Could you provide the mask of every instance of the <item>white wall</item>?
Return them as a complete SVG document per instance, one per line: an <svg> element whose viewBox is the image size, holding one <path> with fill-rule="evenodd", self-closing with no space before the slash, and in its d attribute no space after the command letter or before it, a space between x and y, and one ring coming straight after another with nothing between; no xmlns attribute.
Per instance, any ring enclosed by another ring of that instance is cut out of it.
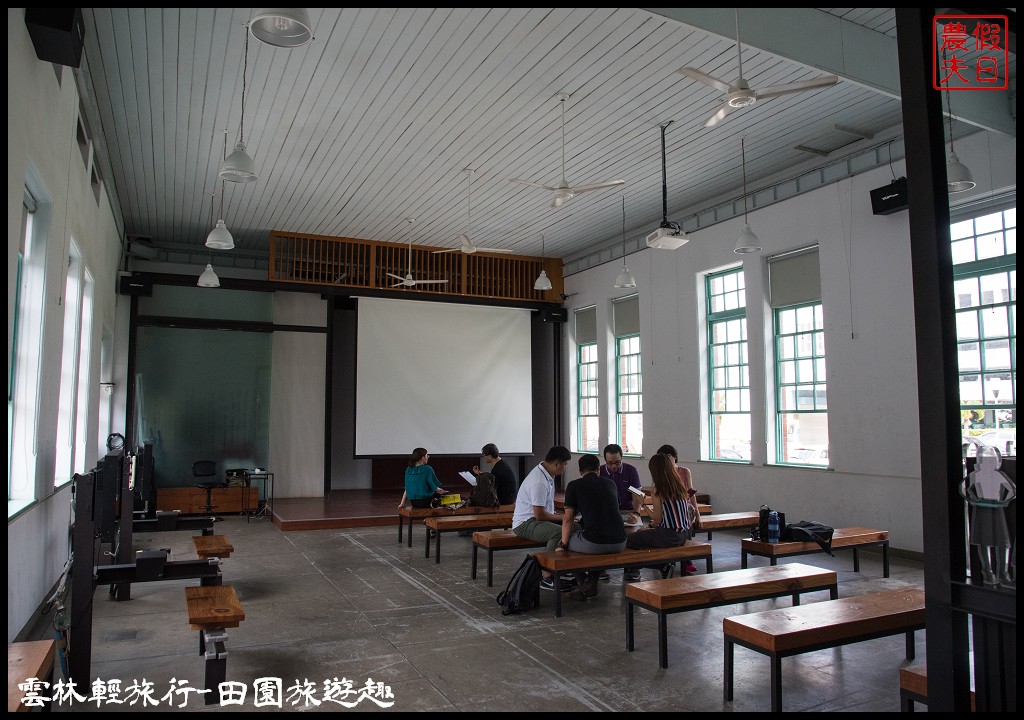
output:
<svg viewBox="0 0 1024 720"><path fill-rule="evenodd" d="M697 490L710 493L715 512L754 510L763 503L786 512L789 520L814 519L836 527L855 526L889 529L893 547L922 551L921 504L916 358L907 212L875 217L871 212L869 191L892 180L888 167L868 172L750 213L750 224L764 244L763 252L749 257L731 253L743 219L724 222L692 234L689 244L675 251L645 249L626 258L637 280L637 290L619 290L612 287L622 262L612 262L565 278L570 310L568 357L574 367L571 311L592 305L597 307L599 366L603 375L602 443L614 442L613 347L610 335L612 299L636 292L640 299L644 403L644 458L634 460L648 484L647 458L663 443L675 444L682 463L691 468ZM806 469L768 465L775 428L766 399L772 393L771 312L766 302L766 256L816 243L819 247L827 362L831 469ZM702 462L702 419L707 407L703 361L703 273L743 262L746 287L752 411L752 463L743 464ZM980 132L959 142L956 149L980 182L976 194L1015 184L1015 140ZM573 366L566 387L567 438L575 433L575 380Z"/></svg>
<svg viewBox="0 0 1024 720"><path fill-rule="evenodd" d="M324 446L326 387L326 333L275 331L272 341L269 469L275 473L275 497L322 497L324 486ZM326 327L327 303L319 295L279 292L274 294L274 324Z"/></svg>
<svg viewBox="0 0 1024 720"><path fill-rule="evenodd" d="M60 85L51 64L37 60L24 23L24 8L8 8L8 358L11 350L23 189L31 179L47 207L45 281L43 296L42 347L34 486L38 500L8 525L8 641L20 631L57 579L66 557L69 493L66 487L53 496L55 453L63 323L63 303L69 243L73 236L82 254L82 261L95 283L90 361L88 438L97 438L104 430L98 426L100 340L103 327L115 328L115 277L120 250L119 233L104 188L97 203L75 137L79 100L72 71L64 67ZM99 458L92 448L86 461L91 465Z"/></svg>

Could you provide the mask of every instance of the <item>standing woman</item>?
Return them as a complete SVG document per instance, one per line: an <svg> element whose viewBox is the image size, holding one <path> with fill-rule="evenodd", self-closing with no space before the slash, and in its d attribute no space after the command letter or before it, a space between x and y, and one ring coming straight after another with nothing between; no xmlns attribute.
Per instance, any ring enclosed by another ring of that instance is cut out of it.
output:
<svg viewBox="0 0 1024 720"><path fill-rule="evenodd" d="M427 464L429 460L429 452L424 448L416 448L410 456L405 474L405 489L398 508L404 507L407 498L413 508L429 508L434 497L445 494L433 469Z"/></svg>

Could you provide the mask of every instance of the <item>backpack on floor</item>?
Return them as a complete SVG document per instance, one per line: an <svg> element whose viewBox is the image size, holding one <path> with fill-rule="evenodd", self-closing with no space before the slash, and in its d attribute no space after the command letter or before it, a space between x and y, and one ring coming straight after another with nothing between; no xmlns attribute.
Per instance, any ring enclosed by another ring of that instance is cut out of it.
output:
<svg viewBox="0 0 1024 720"><path fill-rule="evenodd" d="M497 602L501 607L503 615L518 614L530 608L538 598L541 575L541 569L533 555L528 555L510 580L506 589L497 596Z"/></svg>
<svg viewBox="0 0 1024 720"><path fill-rule="evenodd" d="M494 475L488 472L481 472L477 477L477 484L472 493L469 500L469 504L474 507L493 508L498 508L500 505L496 490L496 481Z"/></svg>

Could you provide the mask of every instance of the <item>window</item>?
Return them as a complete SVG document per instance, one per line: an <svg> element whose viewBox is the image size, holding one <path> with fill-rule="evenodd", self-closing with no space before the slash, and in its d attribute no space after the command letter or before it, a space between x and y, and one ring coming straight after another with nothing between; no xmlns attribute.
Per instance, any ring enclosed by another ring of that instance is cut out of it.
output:
<svg viewBox="0 0 1024 720"><path fill-rule="evenodd" d="M615 359L616 367L616 410L617 442L622 446L624 453L642 455L643 423L641 360L639 329L639 304L637 296L614 302Z"/></svg>
<svg viewBox="0 0 1024 720"><path fill-rule="evenodd" d="M54 485L60 485L69 480L76 470L85 470L84 447L76 452L80 437L84 440L84 428L80 426L85 422L87 408L88 358L83 362L82 351L88 352L91 329L91 297L86 301L86 276L78 250L72 240L72 251L69 257L66 286L63 300L64 314L61 372L58 412L58 425Z"/></svg>
<svg viewBox="0 0 1024 720"><path fill-rule="evenodd" d="M1000 451L1016 450L1016 284L1015 207L964 219L951 225L960 397L964 435L978 438L981 442L998 447Z"/></svg>
<svg viewBox="0 0 1024 720"><path fill-rule="evenodd" d="M705 279L707 335L708 404L710 437L709 460L750 461L751 427L747 332L744 275L741 267L707 275Z"/></svg>
<svg viewBox="0 0 1024 720"><path fill-rule="evenodd" d="M578 452L596 453L599 449L600 439L599 406L598 390L599 382L596 335L596 308L588 308L575 312L575 322L577 353L577 425L576 448Z"/></svg>
<svg viewBox="0 0 1024 720"><path fill-rule="evenodd" d="M775 310L775 328L777 443L779 462L812 465L828 465L828 434L824 329L822 304L817 302Z"/></svg>

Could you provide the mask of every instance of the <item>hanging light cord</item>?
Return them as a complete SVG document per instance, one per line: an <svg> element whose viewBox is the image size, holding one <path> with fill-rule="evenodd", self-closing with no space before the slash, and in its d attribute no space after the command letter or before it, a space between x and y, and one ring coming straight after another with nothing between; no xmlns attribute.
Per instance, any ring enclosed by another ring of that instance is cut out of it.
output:
<svg viewBox="0 0 1024 720"><path fill-rule="evenodd" d="M561 109L561 133L562 137L561 152L561 175L563 182L565 179L565 133L564 129L565 123L565 99L560 99Z"/></svg>
<svg viewBox="0 0 1024 720"><path fill-rule="evenodd" d="M623 262L625 268L627 262L625 261L626 253L626 224L625 207L624 194L621 199L622 205L622 227L623 249Z"/></svg>
<svg viewBox="0 0 1024 720"><path fill-rule="evenodd" d="M955 151L953 145L953 119L951 107L951 98L950 91L947 87L946 92L948 121L950 145L950 153L955 155ZM946 51L943 47L943 65L945 66L947 59Z"/></svg>
<svg viewBox="0 0 1024 720"><path fill-rule="evenodd" d="M744 211L744 216L745 224L749 224L747 221L747 186L745 168L745 138L741 138L741 159L742 167L743 189Z"/></svg>
<svg viewBox="0 0 1024 720"><path fill-rule="evenodd" d="M224 203L225 187L226 181L222 179L220 210L220 219L224 219ZM228 130L226 127L224 133L224 145L222 162L226 160L227 156ZM211 214L212 212L212 206L211 208Z"/></svg>
<svg viewBox="0 0 1024 720"><path fill-rule="evenodd" d="M212 193L211 194L210 224L211 226L213 225L214 205L216 201L216 192ZM212 248L209 248L208 255L209 263L212 264Z"/></svg>
<svg viewBox="0 0 1024 720"><path fill-rule="evenodd" d="M246 26L243 71L242 106L241 112L240 131L240 141L244 143L244 113L245 107L246 85L247 63L249 39L249 26L247 22Z"/></svg>

